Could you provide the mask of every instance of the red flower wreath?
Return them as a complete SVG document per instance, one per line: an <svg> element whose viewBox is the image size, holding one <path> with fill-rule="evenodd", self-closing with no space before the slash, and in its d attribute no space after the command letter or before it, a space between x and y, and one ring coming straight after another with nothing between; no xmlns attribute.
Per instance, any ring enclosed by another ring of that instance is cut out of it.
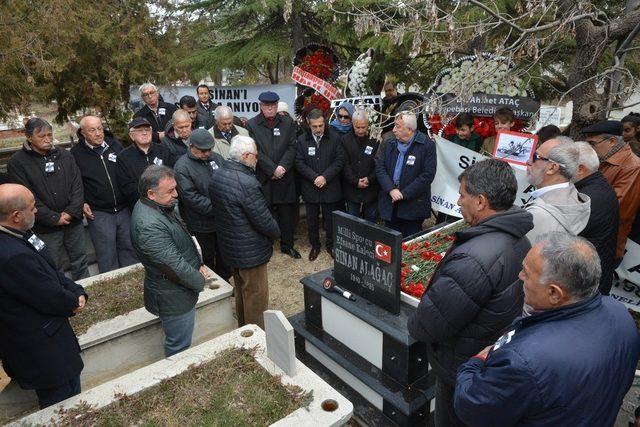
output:
<svg viewBox="0 0 640 427"><path fill-rule="evenodd" d="M301 69L325 80L330 78L333 74L335 70L335 64L332 55L327 53L324 49L318 49L310 55L305 56L299 66Z"/></svg>

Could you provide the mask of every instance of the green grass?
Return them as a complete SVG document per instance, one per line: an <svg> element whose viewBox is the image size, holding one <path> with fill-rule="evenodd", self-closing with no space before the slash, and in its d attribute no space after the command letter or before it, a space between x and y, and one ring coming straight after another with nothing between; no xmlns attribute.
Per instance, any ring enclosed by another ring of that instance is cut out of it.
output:
<svg viewBox="0 0 640 427"><path fill-rule="evenodd" d="M149 426L262 426L268 425L286 416L299 408L308 406L313 396L298 387L284 386L278 377L273 377L256 362L249 349L229 349L220 353L216 358L132 396L119 395L117 401L96 411L84 403L63 413L63 417L58 426L117 426L126 425Z"/></svg>
<svg viewBox="0 0 640 427"><path fill-rule="evenodd" d="M144 307L143 292L144 269L140 268L117 276L113 278L94 283L86 289L89 296L85 309L75 316L70 319L72 327L77 335L85 333L91 326L102 321L107 320L140 308Z"/></svg>

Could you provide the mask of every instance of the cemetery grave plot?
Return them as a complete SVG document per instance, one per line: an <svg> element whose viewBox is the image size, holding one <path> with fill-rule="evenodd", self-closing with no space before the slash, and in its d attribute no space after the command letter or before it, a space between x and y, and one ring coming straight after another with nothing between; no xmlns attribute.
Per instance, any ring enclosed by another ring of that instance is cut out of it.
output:
<svg viewBox="0 0 640 427"><path fill-rule="evenodd" d="M140 267L117 276L95 282L87 290L89 297L86 308L78 314L70 318L70 322L76 334L81 335L86 332L92 326L102 321L114 318L140 308L144 306L143 292L144 268Z"/></svg>
<svg viewBox="0 0 640 427"><path fill-rule="evenodd" d="M254 359L252 351L245 349L226 349L211 361L204 363L132 396L121 395L117 401L96 411L82 404L66 411L56 425L67 426L122 425L205 425L256 426L269 425L302 407L307 407L312 400L312 394L296 386L282 384L278 377L273 377Z"/></svg>

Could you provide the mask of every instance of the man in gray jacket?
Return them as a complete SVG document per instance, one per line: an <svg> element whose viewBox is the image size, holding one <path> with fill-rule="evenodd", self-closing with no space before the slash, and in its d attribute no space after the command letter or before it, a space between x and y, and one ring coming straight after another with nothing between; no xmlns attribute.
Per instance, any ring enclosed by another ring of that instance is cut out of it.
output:
<svg viewBox="0 0 640 427"><path fill-rule="evenodd" d="M213 208L209 197L208 188L214 171L223 166L224 160L219 154L212 152L215 144L213 136L206 129L196 129L190 136L188 153L179 158L174 167L178 189L180 204L180 211L189 231L193 234L202 250L203 262L225 280L229 280L232 274L230 269L223 260L218 249Z"/></svg>
<svg viewBox="0 0 640 427"><path fill-rule="evenodd" d="M133 210L131 222L132 244L138 257L145 268L144 291L145 308L151 313L160 317L165 337L164 348L166 358L190 347L195 319L195 305L209 275L201 260L195 245L187 229L175 208L178 197L174 172L166 166L152 165L145 169L139 181L139 190L140 198Z"/></svg>
<svg viewBox="0 0 640 427"><path fill-rule="evenodd" d="M580 162L580 151L573 141L564 137L559 137L547 141L539 146L527 166L527 180L537 189L531 194L532 199L523 207L533 215L534 228L526 234L531 242L535 242L537 237L549 232L562 231L577 235L583 230L589 221L590 211L590 198L584 194L578 192L571 180L576 173Z"/></svg>
<svg viewBox="0 0 640 427"><path fill-rule="evenodd" d="M215 140L214 152L221 155L224 159L228 159L231 140L236 135L248 136L249 134L247 130L242 127L235 125L233 122L234 117L233 112L228 106L219 106L215 108L215 118L213 126L209 130Z"/></svg>

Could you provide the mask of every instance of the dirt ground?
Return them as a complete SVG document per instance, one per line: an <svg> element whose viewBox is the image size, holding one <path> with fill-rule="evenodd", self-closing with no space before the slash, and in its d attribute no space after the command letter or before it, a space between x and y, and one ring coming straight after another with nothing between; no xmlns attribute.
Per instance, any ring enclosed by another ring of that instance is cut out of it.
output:
<svg viewBox="0 0 640 427"><path fill-rule="evenodd" d="M282 311L284 315L288 317L304 310L303 289L300 279L306 276L333 266L333 260L324 248L317 259L313 262L308 260L308 255L311 248L307 238L306 223L302 220L296 229L294 247L302 254L302 259L295 259L280 252L278 241L274 245L274 253L268 265L269 291L269 308ZM321 230L321 241L324 246L324 238Z"/></svg>

